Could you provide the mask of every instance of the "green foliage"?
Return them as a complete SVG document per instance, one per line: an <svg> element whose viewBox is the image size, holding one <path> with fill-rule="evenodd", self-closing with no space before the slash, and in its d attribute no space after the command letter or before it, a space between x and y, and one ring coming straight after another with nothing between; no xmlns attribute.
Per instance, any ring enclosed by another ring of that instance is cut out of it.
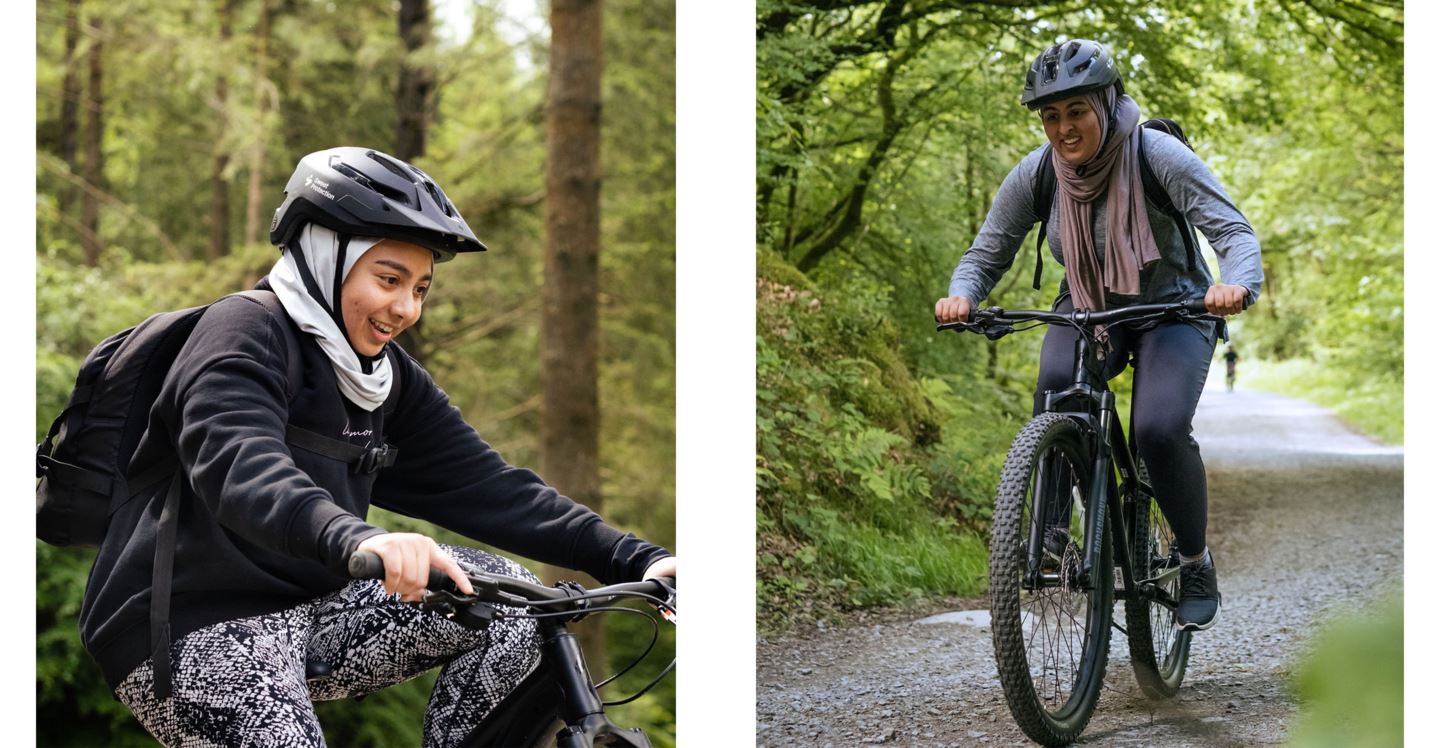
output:
<svg viewBox="0 0 1440 748"><path fill-rule="evenodd" d="M978 531L988 522L988 494L999 466L991 456L1004 451L989 439L971 440L966 433L996 399L967 398L959 404L946 382L914 379L898 353L900 334L886 316L886 289L857 284L827 294L783 283L777 279L799 280L794 269L772 255L762 253L759 265L757 321L757 470L758 588L762 626L780 626L797 617L823 616L834 609L897 602L936 594L975 595L983 588L984 544Z"/></svg>
<svg viewBox="0 0 1440 748"><path fill-rule="evenodd" d="M1372 604L1366 612L1348 615L1329 624L1316 640L1311 654L1300 668L1293 685L1302 703L1302 716L1288 743L1298 748L1374 747L1402 745L1404 730L1404 597L1397 591Z"/></svg>

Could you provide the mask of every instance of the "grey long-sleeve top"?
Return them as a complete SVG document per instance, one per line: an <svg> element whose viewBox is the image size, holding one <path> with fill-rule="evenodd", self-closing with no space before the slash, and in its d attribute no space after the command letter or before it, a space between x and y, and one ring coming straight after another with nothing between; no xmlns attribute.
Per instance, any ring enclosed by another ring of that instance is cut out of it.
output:
<svg viewBox="0 0 1440 748"><path fill-rule="evenodd" d="M1225 283L1243 286L1249 291L1249 304L1259 298L1263 277L1259 242L1252 227L1199 157L1178 140L1166 134L1147 129L1141 132L1147 161L1174 204L1207 239L1219 258L1221 276ZM1042 145L1023 159L1004 179L981 229L952 275L948 294L967 297L975 306L985 299L1013 262L1031 228L1039 221L1033 198L1035 173L1046 148ZM1162 259L1142 271L1140 299L1107 295L1107 308L1132 303L1162 303L1203 298L1213 280L1203 258L1196 258L1196 269L1188 271L1185 244L1173 220L1147 202L1148 216ZM1053 200L1045 238L1053 258L1063 265L1059 196ZM1107 195L1102 195L1092 203L1094 247L1105 247ZM1067 284L1062 280L1059 296L1068 294Z"/></svg>

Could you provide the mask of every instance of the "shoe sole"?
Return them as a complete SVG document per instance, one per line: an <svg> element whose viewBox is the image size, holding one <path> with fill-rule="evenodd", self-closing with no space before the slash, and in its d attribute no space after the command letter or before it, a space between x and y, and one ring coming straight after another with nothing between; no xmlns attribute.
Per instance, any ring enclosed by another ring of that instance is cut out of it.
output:
<svg viewBox="0 0 1440 748"><path fill-rule="evenodd" d="M1214 626L1218 621L1220 617L1220 612L1218 609L1213 617L1207 622L1203 624L1196 624L1192 622L1181 623L1178 628L1183 631L1204 631Z"/></svg>

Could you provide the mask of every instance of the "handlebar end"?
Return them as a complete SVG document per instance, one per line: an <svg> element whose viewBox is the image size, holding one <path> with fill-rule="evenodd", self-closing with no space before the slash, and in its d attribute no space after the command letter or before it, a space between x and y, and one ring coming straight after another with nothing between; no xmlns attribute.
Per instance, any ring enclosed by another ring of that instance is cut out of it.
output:
<svg viewBox="0 0 1440 748"><path fill-rule="evenodd" d="M378 555L370 551L357 551L350 556L348 563L349 574L354 579L384 579L385 573L383 562Z"/></svg>

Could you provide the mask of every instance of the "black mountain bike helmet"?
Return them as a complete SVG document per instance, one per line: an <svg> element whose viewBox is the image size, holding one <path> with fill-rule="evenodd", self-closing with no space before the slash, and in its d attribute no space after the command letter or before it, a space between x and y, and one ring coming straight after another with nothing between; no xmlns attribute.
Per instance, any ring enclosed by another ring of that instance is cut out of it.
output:
<svg viewBox="0 0 1440 748"><path fill-rule="evenodd" d="M315 152L302 158L286 186L284 202L277 209L271 224L270 242L277 246L286 247L306 221L313 221L343 235L375 236L413 243L433 250L437 263L452 259L456 253L486 250L435 181L415 166L376 150L356 147L338 147Z"/></svg>
<svg viewBox="0 0 1440 748"><path fill-rule="evenodd" d="M1099 42L1077 39L1053 46L1038 56L1027 73L1020 102L1033 111L1058 100L1096 91L1115 84L1123 92L1118 71L1108 50Z"/></svg>

